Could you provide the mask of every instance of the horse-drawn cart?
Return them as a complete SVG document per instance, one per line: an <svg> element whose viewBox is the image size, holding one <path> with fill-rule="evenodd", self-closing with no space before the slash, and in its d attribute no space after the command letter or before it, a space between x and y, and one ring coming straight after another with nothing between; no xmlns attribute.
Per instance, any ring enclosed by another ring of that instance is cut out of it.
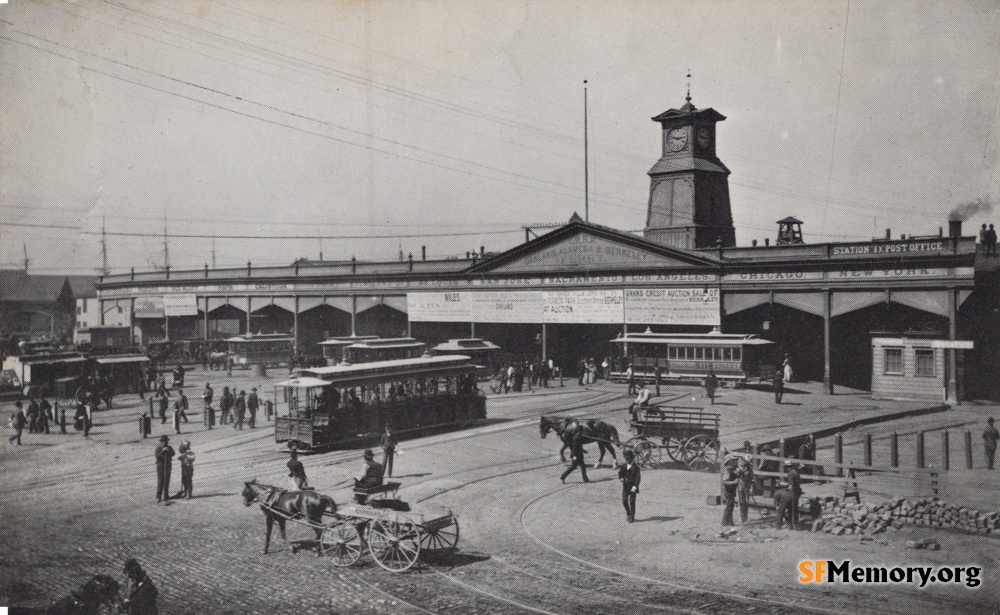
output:
<svg viewBox="0 0 1000 615"><path fill-rule="evenodd" d="M717 464L719 448L719 413L706 412L698 408L653 406L639 410L628 423L634 436L624 444L625 450L632 450L638 463L644 467L655 467L660 463L664 449L671 460L682 462L692 470L710 470ZM654 439L659 439L662 444L655 444Z"/></svg>
<svg viewBox="0 0 1000 615"><path fill-rule="evenodd" d="M245 503L258 502L268 519L267 540L269 544L271 522L277 521L284 537L284 521L291 521L311 528L316 532L318 540L317 554L329 556L334 567L347 567L357 562L366 549L380 567L391 572L403 572L413 567L422 554L448 555L456 549L459 538L458 519L450 509L430 506L416 512L394 497L401 483L391 483L367 489L355 488L355 495L363 503L336 507L330 498L311 491L291 492L250 481L244 492ZM315 500L315 506L310 507L309 499Z"/></svg>

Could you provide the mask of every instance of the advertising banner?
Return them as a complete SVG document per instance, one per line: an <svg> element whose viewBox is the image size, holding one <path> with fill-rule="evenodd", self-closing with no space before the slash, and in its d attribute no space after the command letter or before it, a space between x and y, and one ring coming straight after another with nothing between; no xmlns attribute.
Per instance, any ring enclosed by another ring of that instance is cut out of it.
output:
<svg viewBox="0 0 1000 615"><path fill-rule="evenodd" d="M170 317L179 316L198 316L198 309L196 295L192 294L185 294L183 295L165 295L163 298L163 307L165 315Z"/></svg>
<svg viewBox="0 0 1000 615"><path fill-rule="evenodd" d="M579 290L577 291L554 291L542 293L543 304L543 323L579 323L610 324L623 323L623 290Z"/></svg>
<svg viewBox="0 0 1000 615"><path fill-rule="evenodd" d="M684 289L625 289L625 323L641 325L645 324L684 325L720 325L720 306L718 289L688 288Z"/></svg>
<svg viewBox="0 0 1000 615"><path fill-rule="evenodd" d="M469 292L443 292L441 293L407 293L407 312L410 322L472 322L472 306Z"/></svg>
<svg viewBox="0 0 1000 615"><path fill-rule="evenodd" d="M472 314L474 322L485 323L538 323L542 317L543 311L542 293L535 291L490 291L470 293L472 303Z"/></svg>
<svg viewBox="0 0 1000 615"><path fill-rule="evenodd" d="M135 299L134 308L134 318L164 318L165 314L164 309L163 297L139 297Z"/></svg>

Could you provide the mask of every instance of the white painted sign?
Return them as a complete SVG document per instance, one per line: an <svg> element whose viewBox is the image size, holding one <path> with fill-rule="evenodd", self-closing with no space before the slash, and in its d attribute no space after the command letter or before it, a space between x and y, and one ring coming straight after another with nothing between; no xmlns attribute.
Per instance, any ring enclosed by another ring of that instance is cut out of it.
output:
<svg viewBox="0 0 1000 615"><path fill-rule="evenodd" d="M442 293L407 293L407 312L410 322L472 322L472 306L468 292L444 292Z"/></svg>
<svg viewBox="0 0 1000 615"><path fill-rule="evenodd" d="M624 322L623 297L623 290L581 290L577 291L557 291L543 292L543 323L591 323L595 324Z"/></svg>
<svg viewBox="0 0 1000 615"><path fill-rule="evenodd" d="M155 296L153 297L139 297L135 299L134 308L134 318L164 318L164 305L162 296Z"/></svg>
<svg viewBox="0 0 1000 615"><path fill-rule="evenodd" d="M684 288L680 289L625 289L624 294L624 309L626 324L703 325L720 325L720 306L718 289Z"/></svg>
<svg viewBox="0 0 1000 615"><path fill-rule="evenodd" d="M178 316L198 316L198 309L196 295L192 294L185 294L183 295L165 295L163 298L163 305L165 316L171 317Z"/></svg>
<svg viewBox="0 0 1000 615"><path fill-rule="evenodd" d="M543 314L543 302L542 293L529 291L489 291L469 293L472 301L472 313L474 322L485 323L539 323Z"/></svg>

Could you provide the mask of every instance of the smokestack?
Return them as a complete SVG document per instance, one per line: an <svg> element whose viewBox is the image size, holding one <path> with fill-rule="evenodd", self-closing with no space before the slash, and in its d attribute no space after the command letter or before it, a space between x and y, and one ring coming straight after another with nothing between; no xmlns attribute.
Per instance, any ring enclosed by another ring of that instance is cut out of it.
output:
<svg viewBox="0 0 1000 615"><path fill-rule="evenodd" d="M962 237L962 220L949 220L949 237Z"/></svg>
<svg viewBox="0 0 1000 615"><path fill-rule="evenodd" d="M891 229L889 229L887 228L885 232L885 239L887 240L891 240Z"/></svg>
<svg viewBox="0 0 1000 615"><path fill-rule="evenodd" d="M764 243L765 241L765 246L769 246L769 238L765 238Z"/></svg>
<svg viewBox="0 0 1000 615"><path fill-rule="evenodd" d="M481 257L485 255L485 248L484 246L480 246L479 251Z"/></svg>
<svg viewBox="0 0 1000 615"><path fill-rule="evenodd" d="M757 247L758 240L754 239L753 241L752 239L752 247Z"/></svg>
<svg viewBox="0 0 1000 615"><path fill-rule="evenodd" d="M422 260L426 261L426 246L421 246L421 248Z"/></svg>
<svg viewBox="0 0 1000 615"><path fill-rule="evenodd" d="M939 237L943 237L943 227L939 227Z"/></svg>

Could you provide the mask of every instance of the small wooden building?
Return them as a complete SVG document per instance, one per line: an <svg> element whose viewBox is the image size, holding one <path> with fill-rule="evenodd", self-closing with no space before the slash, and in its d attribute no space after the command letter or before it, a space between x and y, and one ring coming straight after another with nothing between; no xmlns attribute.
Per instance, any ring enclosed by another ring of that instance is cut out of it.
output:
<svg viewBox="0 0 1000 615"><path fill-rule="evenodd" d="M947 383L949 376L946 369L946 353L950 350L958 351L972 349L973 343L969 341L954 341L902 335L898 337L872 337L872 396L876 398L891 398L942 401L946 399Z"/></svg>

